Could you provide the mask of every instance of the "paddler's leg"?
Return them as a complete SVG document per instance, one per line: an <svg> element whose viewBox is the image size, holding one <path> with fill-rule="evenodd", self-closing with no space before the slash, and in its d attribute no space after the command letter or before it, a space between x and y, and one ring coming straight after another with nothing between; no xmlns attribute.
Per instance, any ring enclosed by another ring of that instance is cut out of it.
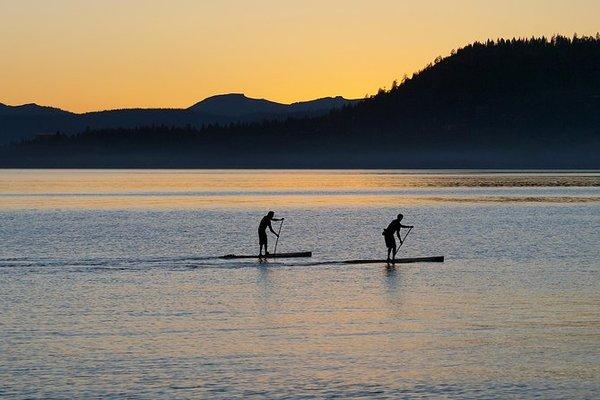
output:
<svg viewBox="0 0 600 400"><path fill-rule="evenodd" d="M266 233L264 232L259 231L259 247L260 245L259 253L259 257L263 255L262 250L264 245L265 251L265 256L267 253L267 242Z"/></svg>
<svg viewBox="0 0 600 400"><path fill-rule="evenodd" d="M264 255L267 256L269 254L268 249L268 239L266 233L265 233L263 238L263 242L265 251Z"/></svg>
<svg viewBox="0 0 600 400"><path fill-rule="evenodd" d="M397 251L398 250L396 241L394 237L392 237L394 236L390 237L390 241L392 246L393 253L392 260L392 264L395 264L395 258Z"/></svg>

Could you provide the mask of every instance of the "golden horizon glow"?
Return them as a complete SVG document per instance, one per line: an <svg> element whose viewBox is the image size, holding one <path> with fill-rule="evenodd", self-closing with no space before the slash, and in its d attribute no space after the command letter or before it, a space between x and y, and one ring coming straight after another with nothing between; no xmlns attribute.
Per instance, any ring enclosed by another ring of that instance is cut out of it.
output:
<svg viewBox="0 0 600 400"><path fill-rule="evenodd" d="M0 53L4 56L0 68L0 102L13 105L31 103L54 106L77 112L119 108L148 107L184 108L211 95L234 92L284 103L338 95L350 98L360 98L422 68L438 56L477 40L562 34L595 35L598 30L597 17L600 13L600 3L589 0L476 1L470 0L413 2L388 0L372 1L345 0L289 2L271 0L177 1L106 0L98 1L57 0L50 2L27 0L14 1L0 0Z"/></svg>
<svg viewBox="0 0 600 400"><path fill-rule="evenodd" d="M370 207L374 208L446 203L600 203L600 197L592 190L600 185L600 173L569 174L539 172L534 174L446 172L428 173L409 171L369 170L339 171L331 170L288 170L284 171L262 170L145 170L53 170L51 174L44 170L0 170L0 209L177 209L214 209L255 208L263 211L271 209L339 207ZM560 186L578 188L578 193L568 192L540 196L510 192L511 188L536 187L555 187ZM485 194L476 192L466 195L456 192L456 187L487 188L504 188L508 190Z"/></svg>

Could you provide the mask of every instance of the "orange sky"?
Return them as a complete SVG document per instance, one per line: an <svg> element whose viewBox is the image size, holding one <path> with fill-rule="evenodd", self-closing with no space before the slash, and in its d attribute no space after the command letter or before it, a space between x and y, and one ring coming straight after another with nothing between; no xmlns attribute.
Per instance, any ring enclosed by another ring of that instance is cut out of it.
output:
<svg viewBox="0 0 600 400"><path fill-rule="evenodd" d="M600 2L596 0L438 0L405 1L399 0L301 0L296 1L276 0L0 0L0 102L13 105L34 102L80 112L101 109L132 107L186 107L210 95L231 92L244 92L249 96L289 102L333 95L355 98L374 93L379 87L388 86L392 80L419 69L436 57L475 40L503 37L562 34L594 34L599 30Z"/></svg>

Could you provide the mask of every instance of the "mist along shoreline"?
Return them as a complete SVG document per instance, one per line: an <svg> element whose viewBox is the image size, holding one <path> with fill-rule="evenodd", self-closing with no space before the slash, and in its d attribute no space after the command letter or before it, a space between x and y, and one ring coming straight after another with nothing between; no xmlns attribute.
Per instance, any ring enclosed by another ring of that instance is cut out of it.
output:
<svg viewBox="0 0 600 400"><path fill-rule="evenodd" d="M544 175L548 174L571 175L600 175L600 169L596 168L581 169L569 168L466 168L378 168L374 167L368 168L307 168L278 168L274 167L246 168L225 167L217 168L181 168L173 166L164 168L144 167L128 167L124 168L114 167L71 167L53 167L49 168L43 167L0 167L0 171L14 172L23 171L67 171L71 172L79 171L100 172L104 171L111 172L117 171L121 172L134 171L154 171L159 172L163 171L174 172L178 171L193 172L263 172L279 172L283 173L306 172L340 173L363 172L392 172L398 174L438 175L454 175L503 174Z"/></svg>
<svg viewBox="0 0 600 400"><path fill-rule="evenodd" d="M116 167L83 166L81 167L64 167L60 166L40 167L34 166L28 167L16 166L0 167L0 171L4 170L9 171L28 170L71 171L83 170L92 171L125 171L129 170L142 171L159 171L163 170L174 171L266 171L280 171L284 172L303 171L324 171L328 172L339 171L345 172L354 171L402 171L408 173L425 174L429 173L434 174L457 173L461 174L478 173L521 173L525 174L548 173L573 174L588 173L600 173L600 168L546 168L506 167L502 168L494 167L384 167L369 166L365 167L281 167L272 166L250 167L236 167L232 166L212 167L189 167L167 166L162 167L138 166Z"/></svg>
<svg viewBox="0 0 600 400"><path fill-rule="evenodd" d="M30 151L13 153L6 148L0 151L0 168L13 169L190 169L339 169L347 170L356 169L482 169L533 170L545 169L600 170L600 158L591 154L595 146L589 146L587 155L582 152L579 157L572 157L565 153L560 155L551 150L543 154L537 154L524 150L515 150L515 152L466 150L459 152L449 152L425 151L407 148L389 148L381 151L349 152L344 150L332 151L317 148L311 153L301 151L293 152L277 146L267 148L261 147L243 151L239 150L224 151L216 150L212 153L205 150L197 152L193 149L178 151L152 152L143 151L135 152L80 152L76 149L63 149L58 153L53 153L55 149L43 147Z"/></svg>

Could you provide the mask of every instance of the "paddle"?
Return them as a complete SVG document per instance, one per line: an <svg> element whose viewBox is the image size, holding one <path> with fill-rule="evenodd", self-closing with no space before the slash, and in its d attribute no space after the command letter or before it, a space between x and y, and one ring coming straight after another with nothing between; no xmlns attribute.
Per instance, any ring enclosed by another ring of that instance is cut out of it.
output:
<svg viewBox="0 0 600 400"><path fill-rule="evenodd" d="M273 254L276 254L276 250L277 248L278 242L282 228L282 227L284 220L282 219L279 229L274 250Z"/></svg>
<svg viewBox="0 0 600 400"><path fill-rule="evenodd" d="M411 229L410 227L402 240L400 244L394 253L394 257L396 255L399 250L402 246L406 239L406 238L411 231L412 230L412 226Z"/></svg>

